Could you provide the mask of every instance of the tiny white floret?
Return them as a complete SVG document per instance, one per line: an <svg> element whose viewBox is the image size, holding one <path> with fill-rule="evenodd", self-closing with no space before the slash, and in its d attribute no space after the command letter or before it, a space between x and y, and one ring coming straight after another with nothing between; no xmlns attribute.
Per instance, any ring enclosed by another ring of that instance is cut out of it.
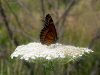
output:
<svg viewBox="0 0 100 75"><path fill-rule="evenodd" d="M24 59L28 61L32 61L33 60L34 61L44 59L42 60L46 59L44 60L49 60L58 59L56 60L62 59L70 61L80 57L86 53L94 52L90 49L81 47L77 47L69 45L64 45L59 43L53 44L49 45L51 46L43 45L40 43L33 42L35 43L30 43L26 45L22 45L17 47L13 53L11 54L11 58L16 57L20 57L20 59Z"/></svg>

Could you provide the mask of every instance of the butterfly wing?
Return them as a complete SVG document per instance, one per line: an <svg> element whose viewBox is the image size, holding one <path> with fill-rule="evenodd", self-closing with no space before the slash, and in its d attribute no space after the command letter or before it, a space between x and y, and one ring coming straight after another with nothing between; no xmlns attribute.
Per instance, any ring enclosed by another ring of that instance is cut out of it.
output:
<svg viewBox="0 0 100 75"><path fill-rule="evenodd" d="M44 44L48 45L56 43L58 38L57 39L57 34L53 21L51 16L49 15L51 14L47 14L45 18L45 25L43 29L41 31L40 37L40 41L43 45Z"/></svg>

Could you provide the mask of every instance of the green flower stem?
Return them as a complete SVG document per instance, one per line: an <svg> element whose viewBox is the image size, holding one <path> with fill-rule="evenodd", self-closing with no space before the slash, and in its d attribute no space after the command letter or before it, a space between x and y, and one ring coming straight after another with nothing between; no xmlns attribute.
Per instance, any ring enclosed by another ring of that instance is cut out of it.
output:
<svg viewBox="0 0 100 75"><path fill-rule="evenodd" d="M49 71L54 71L54 68L52 64L52 61L48 61L44 63L42 69L44 73L43 75L49 75Z"/></svg>

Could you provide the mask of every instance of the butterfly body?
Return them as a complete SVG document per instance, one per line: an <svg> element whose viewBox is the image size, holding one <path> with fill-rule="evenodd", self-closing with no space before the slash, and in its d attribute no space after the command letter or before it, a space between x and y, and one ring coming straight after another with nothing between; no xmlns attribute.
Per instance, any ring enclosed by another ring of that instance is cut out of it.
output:
<svg viewBox="0 0 100 75"><path fill-rule="evenodd" d="M45 18L45 22L44 20L45 24L44 28L41 30L40 38L40 42L43 44L48 45L56 43L58 39L57 37L57 33L55 27L51 16L49 15L51 14L47 14Z"/></svg>

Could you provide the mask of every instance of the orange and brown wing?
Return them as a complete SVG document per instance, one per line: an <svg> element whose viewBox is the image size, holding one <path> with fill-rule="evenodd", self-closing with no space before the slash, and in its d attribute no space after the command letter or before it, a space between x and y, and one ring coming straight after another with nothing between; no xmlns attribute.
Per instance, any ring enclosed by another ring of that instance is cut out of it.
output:
<svg viewBox="0 0 100 75"><path fill-rule="evenodd" d="M57 39L58 39L57 36L56 30L51 16L49 15L51 14L47 14L45 20L45 25L43 29L41 31L40 37L40 41L43 45L44 44L48 45L56 43Z"/></svg>

